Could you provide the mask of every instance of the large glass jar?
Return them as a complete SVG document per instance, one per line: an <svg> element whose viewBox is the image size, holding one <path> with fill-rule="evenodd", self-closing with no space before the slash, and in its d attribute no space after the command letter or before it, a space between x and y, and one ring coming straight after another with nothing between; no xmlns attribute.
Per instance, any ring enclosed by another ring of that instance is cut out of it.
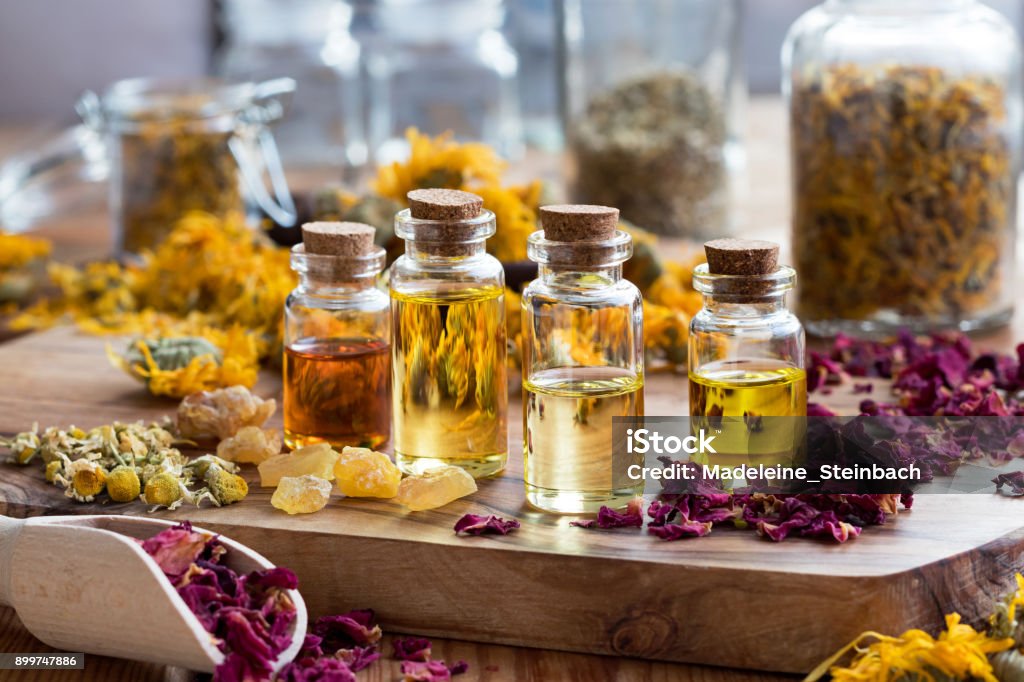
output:
<svg viewBox="0 0 1024 682"><path fill-rule="evenodd" d="M225 42L216 55L215 68L218 75L230 80L260 80L286 76L294 79L297 85L287 118L277 126L276 133L284 162L289 165L340 168L351 176L367 162L367 152L363 121L362 86L360 80L360 46L349 31L353 13L351 4L342 0L226 0L223 7Z"/></svg>
<svg viewBox="0 0 1024 682"><path fill-rule="evenodd" d="M232 83L211 79L172 81L137 79L119 81L99 95L87 91L77 103L77 110L89 127L102 134L110 165L110 205L117 253L134 253L157 246L173 228L177 220L190 211L202 211L221 216L257 209L277 223L287 227L293 225L297 216L269 125L282 117L288 99L296 84L285 78L259 83L246 82ZM273 197L264 185L264 174L269 175L274 192Z"/></svg>
<svg viewBox="0 0 1024 682"><path fill-rule="evenodd" d="M789 101L793 180L793 255L801 277L796 309L809 330L818 334L888 332L902 327L925 332L941 328L980 329L1005 323L1011 315L1014 296L1014 240L1021 137L1021 53L1017 36L1004 18L975 0L828 0L793 24L783 50L784 89Z"/></svg>
<svg viewBox="0 0 1024 682"><path fill-rule="evenodd" d="M643 314L642 297L637 287L622 277L622 264L632 256L632 238L617 228L619 212L612 208L593 206L547 206L541 208L542 230L529 236L529 256L539 264L539 277L523 290L523 365L524 479L527 502L540 509L558 513L595 512L600 506L623 507L643 489L627 476L628 466L635 463L622 447L614 447L613 417L636 418L644 416Z"/></svg>
<svg viewBox="0 0 1024 682"><path fill-rule="evenodd" d="M411 207L396 214L395 233L405 241L405 252L389 269L393 335L393 442L397 466L407 473L418 474L440 465L458 465L476 477L490 476L504 470L508 453L506 339L504 271L500 262L485 251L486 239L495 233L495 214L482 208L481 197L462 191L428 189L409 192Z"/></svg>
<svg viewBox="0 0 1024 682"><path fill-rule="evenodd" d="M390 298L377 284L387 256L383 248L373 245L374 227L355 223L311 223L303 226L304 243L292 248L291 267L299 276L299 285L288 297L285 305L283 414L286 444L292 449L324 441L339 449L345 446L378 448L389 441L391 425Z"/></svg>
<svg viewBox="0 0 1024 682"><path fill-rule="evenodd" d="M371 99L369 129L371 151L377 164L406 158L409 152L405 131L412 126L434 136L450 131L457 140L485 142L510 159L522 152L522 137L517 87L518 57L501 32L505 11L504 0L378 0L375 13L377 34L369 46L367 63Z"/></svg>
<svg viewBox="0 0 1024 682"><path fill-rule="evenodd" d="M739 50L739 2L735 0L564 0L564 32L563 113L571 162L570 194L576 202L617 206L626 220L658 234L711 238L729 229L728 203L731 171L742 165L739 117L743 88Z"/></svg>

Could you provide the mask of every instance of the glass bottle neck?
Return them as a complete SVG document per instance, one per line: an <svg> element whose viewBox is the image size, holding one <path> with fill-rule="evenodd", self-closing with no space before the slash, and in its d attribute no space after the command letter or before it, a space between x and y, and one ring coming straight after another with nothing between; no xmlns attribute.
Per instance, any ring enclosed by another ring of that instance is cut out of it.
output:
<svg viewBox="0 0 1024 682"><path fill-rule="evenodd" d="M706 294L702 295L703 308L712 315L718 317L741 318L754 318L768 316L788 311L785 294L781 293L775 295L753 299L745 299L738 301L733 297L728 296L720 297L713 294Z"/></svg>
<svg viewBox="0 0 1024 682"><path fill-rule="evenodd" d="M538 265L538 276L541 281L550 286L567 286L575 288L599 288L612 285L622 280L622 266L620 262L612 264L579 266L581 267L555 266L542 264Z"/></svg>
<svg viewBox="0 0 1024 682"><path fill-rule="evenodd" d="M326 280L307 273L300 275L297 291L307 296L323 298L341 298L354 296L366 291L376 289L376 275L362 277L348 281Z"/></svg>
<svg viewBox="0 0 1024 682"><path fill-rule="evenodd" d="M463 262L467 260L483 257L486 253L486 244L485 240L457 243L440 243L422 242L409 238L405 243L405 255L412 260L422 263L447 264Z"/></svg>

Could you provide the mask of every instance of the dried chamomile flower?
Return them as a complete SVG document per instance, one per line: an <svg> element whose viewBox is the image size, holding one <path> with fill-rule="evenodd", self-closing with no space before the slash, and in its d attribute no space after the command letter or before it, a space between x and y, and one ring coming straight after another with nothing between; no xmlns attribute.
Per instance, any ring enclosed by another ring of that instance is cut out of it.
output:
<svg viewBox="0 0 1024 682"><path fill-rule="evenodd" d="M239 385L221 389L197 393L187 396L179 406L177 414L177 429L181 437L193 440L221 440L234 436L243 426L262 426L276 409L276 402L272 399L266 401L254 395L244 386Z"/></svg>
<svg viewBox="0 0 1024 682"><path fill-rule="evenodd" d="M293 477L282 477L271 499L271 505L290 514L299 514L312 513L323 509L329 501L332 486L330 482L316 476L308 475Z"/></svg>
<svg viewBox="0 0 1024 682"><path fill-rule="evenodd" d="M55 479L65 486L65 495L80 502L91 502L104 490L106 483L106 473L104 469L93 461L85 459L80 459L73 461L67 459L64 463L64 474Z"/></svg>
<svg viewBox="0 0 1024 682"><path fill-rule="evenodd" d="M63 462L60 460L55 460L48 463L45 470L45 480L50 483L56 483L57 476L63 473Z"/></svg>
<svg viewBox="0 0 1024 682"><path fill-rule="evenodd" d="M245 479L215 463L211 463L206 470L204 478L213 501L219 506L232 504L245 498L248 493L248 486Z"/></svg>
<svg viewBox="0 0 1024 682"><path fill-rule="evenodd" d="M226 460L239 463L247 463L258 464L275 455L280 454L283 444L283 438L281 432L276 429L263 429L257 426L244 426L233 436L222 440L217 446L217 455Z"/></svg>
<svg viewBox="0 0 1024 682"><path fill-rule="evenodd" d="M301 448L289 453L283 453L270 458L258 465L262 487L276 487L283 477L296 477L310 474L331 482L335 479L334 468L340 455L326 443L318 443Z"/></svg>
<svg viewBox="0 0 1024 682"><path fill-rule="evenodd" d="M9 460L14 463L24 465L30 463L33 458L40 452L41 444L41 440L38 431L38 424L34 424L31 431L19 433L11 438L0 438L0 446L4 447L10 450L10 455Z"/></svg>
<svg viewBox="0 0 1024 682"><path fill-rule="evenodd" d="M145 504L150 505L154 508L165 507L173 511L191 496L183 482L178 476L168 471L164 471L146 479L142 500Z"/></svg>
<svg viewBox="0 0 1024 682"><path fill-rule="evenodd" d="M121 465L114 468L107 477L106 486L109 497L115 502L130 502L139 497L141 490L141 481L134 466Z"/></svg>
<svg viewBox="0 0 1024 682"><path fill-rule="evenodd" d="M398 468L386 454L374 451L367 448L344 447L334 467L336 486L342 494L352 497L392 498L397 494L402 475Z"/></svg>
<svg viewBox="0 0 1024 682"><path fill-rule="evenodd" d="M239 468L236 464L214 455L207 454L196 458L187 463L185 466L186 472L192 474L197 478L201 479L205 478L210 467L217 466L231 473L237 473Z"/></svg>
<svg viewBox="0 0 1024 682"><path fill-rule="evenodd" d="M429 469L419 476L410 476L401 481L396 498L397 501L413 511L419 511L437 508L477 491L477 484L471 475L459 467L449 465Z"/></svg>

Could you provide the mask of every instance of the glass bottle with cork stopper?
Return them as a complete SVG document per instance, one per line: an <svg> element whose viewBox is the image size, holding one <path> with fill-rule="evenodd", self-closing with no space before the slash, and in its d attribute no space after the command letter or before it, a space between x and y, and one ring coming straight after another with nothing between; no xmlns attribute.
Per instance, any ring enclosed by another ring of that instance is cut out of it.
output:
<svg viewBox="0 0 1024 682"><path fill-rule="evenodd" d="M292 248L291 266L299 275L299 285L287 298L285 313L284 392L283 396L285 441L291 449L325 441L335 447L354 446L377 448L389 441L391 422L390 327L389 296L375 285L386 260L385 250L373 243L375 228L361 223L313 222L302 226L303 242Z"/></svg>
<svg viewBox="0 0 1024 682"><path fill-rule="evenodd" d="M390 278L392 322L394 330L392 361L395 459L405 473L420 473L441 465L458 465L477 478L499 473L506 466L508 449L507 414L506 325L504 307L504 273L501 263L485 251L485 240L495 233L495 214L483 208L482 199L472 193L443 189L421 189L408 193L410 207L395 215L396 234L405 241L405 253L392 265Z"/></svg>
<svg viewBox="0 0 1024 682"><path fill-rule="evenodd" d="M761 240L717 239L704 244L708 262L695 268L693 287L703 295L703 309L691 320L689 340L689 386L691 427L722 429L722 418L736 417L745 428L726 429L717 437L719 455L757 459L753 464L789 457L801 437L802 419L759 419L806 416L805 334L801 322L786 308L786 295L795 285L796 273L791 267L778 264L778 244Z"/></svg>
<svg viewBox="0 0 1024 682"><path fill-rule="evenodd" d="M617 459L612 432L612 417L640 417L644 413L643 386L642 296L636 286L622 278L622 263L632 257L631 235L617 229L620 212L615 208L587 205L555 205L540 208L542 230L529 236L528 256L539 264L539 277L523 291L524 482L528 502L539 509L560 513L590 513L602 506L623 507L643 489L625 475L631 461Z"/></svg>

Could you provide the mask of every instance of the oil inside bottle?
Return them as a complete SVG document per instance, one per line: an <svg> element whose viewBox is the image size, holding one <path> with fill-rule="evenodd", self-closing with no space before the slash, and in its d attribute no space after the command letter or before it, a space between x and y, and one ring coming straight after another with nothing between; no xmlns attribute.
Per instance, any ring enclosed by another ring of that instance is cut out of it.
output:
<svg viewBox="0 0 1024 682"><path fill-rule="evenodd" d="M504 290L500 287L477 287L448 292L429 291L412 293L392 291L394 407L394 444L396 463L405 473L419 473L442 464L459 465L477 478L502 471L507 461L507 422L506 347L504 316Z"/></svg>
<svg viewBox="0 0 1024 682"><path fill-rule="evenodd" d="M689 375L691 427L695 431L701 428L716 432L715 454L708 456L709 462L730 466L746 463L753 465L792 464L799 454L805 428L807 395L805 370L780 361L758 359L718 361L709 363Z"/></svg>
<svg viewBox="0 0 1024 682"><path fill-rule="evenodd" d="M614 367L564 367L538 371L524 383L524 476L527 500L533 505L544 510L565 513L593 512L603 505L615 507L623 505L642 491L642 486L628 480L626 473L629 464L642 464L642 457L625 454L625 448L613 448L613 417L637 417L643 415L643 378L628 370Z"/></svg>
<svg viewBox="0 0 1024 682"><path fill-rule="evenodd" d="M284 356L284 420L286 444L292 449L319 442L329 442L333 447L356 446L376 448L389 441L391 409L390 386L390 346L385 340L371 338L328 339L303 338L287 345Z"/></svg>

